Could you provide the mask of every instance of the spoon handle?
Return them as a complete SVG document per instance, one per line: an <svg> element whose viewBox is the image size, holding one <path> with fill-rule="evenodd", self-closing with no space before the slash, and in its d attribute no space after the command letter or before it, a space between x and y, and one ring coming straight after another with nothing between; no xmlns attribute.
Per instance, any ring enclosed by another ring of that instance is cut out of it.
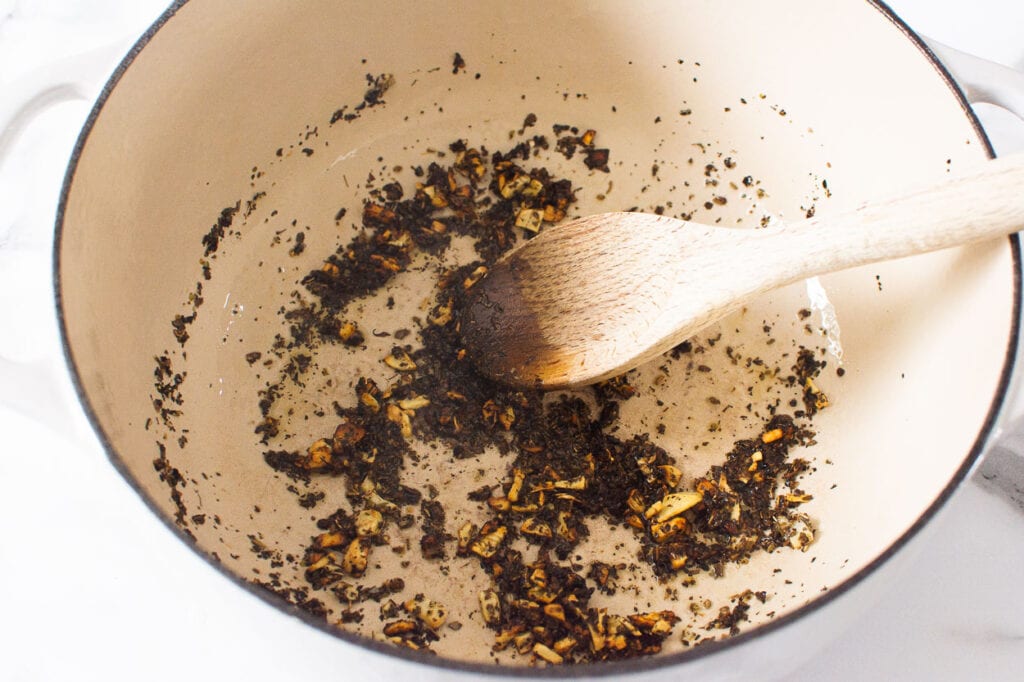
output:
<svg viewBox="0 0 1024 682"><path fill-rule="evenodd" d="M1024 154L1015 154L986 162L980 167L946 182L890 199L864 204L854 210L836 215L817 217L763 231L765 256L775 255L779 266L779 284L786 283L810 276L889 259L894 259L999 237L1024 229ZM799 254L795 261L791 254Z"/></svg>

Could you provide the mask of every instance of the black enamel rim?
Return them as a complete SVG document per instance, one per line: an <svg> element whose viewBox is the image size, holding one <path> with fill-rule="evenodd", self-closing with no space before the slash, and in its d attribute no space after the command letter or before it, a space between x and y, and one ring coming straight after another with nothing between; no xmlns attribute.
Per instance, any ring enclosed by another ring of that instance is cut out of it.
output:
<svg viewBox="0 0 1024 682"><path fill-rule="evenodd" d="M612 662L538 668L508 667L461 662L415 652L381 642L371 641L336 628L240 577L196 547L193 541L165 515L134 477L112 445L82 385L73 351L68 341L61 289L61 247L66 206L81 155L95 122L109 97L140 52L189 0L176 0L131 48L104 87L89 115L72 153L63 183L56 215L53 267L55 300L63 350L75 390L86 414L111 463L165 526L209 564L234 583L279 610L287 613L322 631L352 644L391 656L444 669L494 676L558 678L619 675L682 665L739 647L748 642L768 635L817 611L859 584L904 547L945 504L966 478L980 456L995 427L1009 388L1016 361L1021 311L1021 246L1016 233L1009 237L1013 263L1013 301L1011 334L996 392L979 434L961 466L937 497L908 530L872 562L810 603L758 627L723 640L710 641L686 652ZM912 42L932 65L957 100L989 156L995 157L990 141L962 91L936 56L917 34L881 0L866 0Z"/></svg>

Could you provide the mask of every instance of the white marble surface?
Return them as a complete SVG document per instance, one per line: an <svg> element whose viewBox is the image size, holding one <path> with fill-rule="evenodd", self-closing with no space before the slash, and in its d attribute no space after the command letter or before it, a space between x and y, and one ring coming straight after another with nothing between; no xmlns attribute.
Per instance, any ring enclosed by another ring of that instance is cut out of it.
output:
<svg viewBox="0 0 1024 682"><path fill-rule="evenodd" d="M61 370L49 279L49 234L66 158L88 109L84 100L46 109L0 153L0 311L17 322L0 332L0 358L16 359L17 365L0 360L0 652L0 680L343 679L374 656L352 649L277 613L214 572L156 521L110 466L75 404ZM1019 587L1024 548L1024 429L1004 442L944 510L918 557L888 595L843 637L789 679L1014 680L1024 677L1024 591ZM87 83L93 95L113 65L109 56L126 48L163 9L160 0L0 0L0 112L5 95L40 77L55 60L61 69L83 69L82 53L103 66ZM1024 4L1018 0L894 0L889 3L914 29L960 49L1024 70ZM1001 111L979 107L999 151L1024 150L1024 124ZM57 389L46 391L39 375L58 376ZM25 416L32 406L47 408L42 422ZM285 652L305 651L297 665Z"/></svg>

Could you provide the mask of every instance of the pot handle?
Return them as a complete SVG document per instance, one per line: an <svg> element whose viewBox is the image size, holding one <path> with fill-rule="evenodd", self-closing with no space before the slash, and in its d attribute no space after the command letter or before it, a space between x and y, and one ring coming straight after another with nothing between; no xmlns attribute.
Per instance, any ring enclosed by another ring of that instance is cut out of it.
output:
<svg viewBox="0 0 1024 682"><path fill-rule="evenodd" d="M53 212L38 207L55 207L67 151L62 150L53 166L38 170L48 153L37 156L17 145L40 115L61 103L94 100L103 82L127 47L124 39L105 46L64 58L10 82L0 84L0 185L3 189L5 211L0 212L0 309L5 317L0 336L0 405L30 417L66 437L77 440L89 433L67 374L60 346L52 283ZM80 119L72 123L80 127Z"/></svg>
<svg viewBox="0 0 1024 682"><path fill-rule="evenodd" d="M119 40L107 45L60 59L9 83L0 85L3 95L0 105L0 164L4 164L15 140L36 117L54 105L75 100L93 101L111 69L126 50L125 40Z"/></svg>
<svg viewBox="0 0 1024 682"><path fill-rule="evenodd" d="M948 70L963 91L968 101L972 104L982 103L991 104L1008 110L1024 121L1024 72L961 51L929 38L922 38L928 47Z"/></svg>

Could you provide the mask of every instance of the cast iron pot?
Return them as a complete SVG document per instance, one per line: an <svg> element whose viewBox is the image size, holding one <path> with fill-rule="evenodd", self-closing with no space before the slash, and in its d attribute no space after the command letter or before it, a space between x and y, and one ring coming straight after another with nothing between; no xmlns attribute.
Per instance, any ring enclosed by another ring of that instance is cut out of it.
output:
<svg viewBox="0 0 1024 682"><path fill-rule="evenodd" d="M666 585L641 579L608 602L620 611L671 608L687 615L688 595L720 607L745 588L765 591L769 599L736 636L688 648L674 635L659 656L573 668L539 665L528 655L495 666L475 598L482 579L458 561L438 564L382 558L377 581L401 569L408 593L423 592L444 603L462 630L442 630L433 655L390 644L384 637L334 624L342 604L319 592L334 617L316 616L258 585L277 570L288 586L302 585L298 557L317 531L311 520L347 503L341 480L317 480L301 492L324 493L323 507L311 511L296 503L295 482L266 465L258 397L275 370L246 358L271 346L284 324L276 311L288 304L299 280L354 233L338 209L359 213L371 174L393 173L411 187L410 168L455 139L499 149L533 113L540 133L559 123L595 130L612 155L608 175L571 164L557 167L580 187L574 214L634 206L699 212L711 192L732 199L709 214L732 228L831 212L986 159L992 151L962 94L928 48L883 5L870 2L703 3L228 3L194 0L173 5L130 53L101 95L74 152L58 214L56 256L57 297L67 356L81 399L115 466L177 534L225 575L282 609L338 637L339 657L381 673L442 677L457 671L496 674L663 676L693 674L739 679L794 667L842 630L908 555L905 549L965 478L998 428L1016 353L1020 297L1018 241L1011 239L841 273L772 294L716 330L747 355L772 352L759 330L768 322L780 349L805 343L823 349L830 372L818 380L831 405L814 420L818 443L801 454L814 465L802 488L814 498L803 506L817 532L806 552L779 550L686 587L680 601L660 601ZM746 433L743 421L726 416L712 435L670 428L663 443L691 479ZM696 422L721 417L705 402L710 380L717 392L752 380L723 361L708 379L681 372L663 388ZM501 459L453 463L437 452L434 464L408 471L410 485L438 484L456 507L469 487L466 470L483 468L495 486L506 479ZM363 356L325 351L313 361L336 380L337 401L351 400L350 382L379 368L385 342L370 338ZM396 282L397 307L371 298L358 309L362 329L388 329L419 311L423 282ZM332 428L323 391L311 391L286 426L296 443L309 444ZM639 431L652 426L641 402L623 425ZM211 228L236 205L217 249L210 250ZM707 182L707 164L737 169L720 177L721 190ZM593 552L618 536L596 531ZM796 310L813 310L810 334ZM747 175L764 191L742 192ZM684 457L697 438L711 445ZM681 626L698 629L711 612ZM302 231L306 250L292 249ZM159 357L172 367L162 378Z"/></svg>

